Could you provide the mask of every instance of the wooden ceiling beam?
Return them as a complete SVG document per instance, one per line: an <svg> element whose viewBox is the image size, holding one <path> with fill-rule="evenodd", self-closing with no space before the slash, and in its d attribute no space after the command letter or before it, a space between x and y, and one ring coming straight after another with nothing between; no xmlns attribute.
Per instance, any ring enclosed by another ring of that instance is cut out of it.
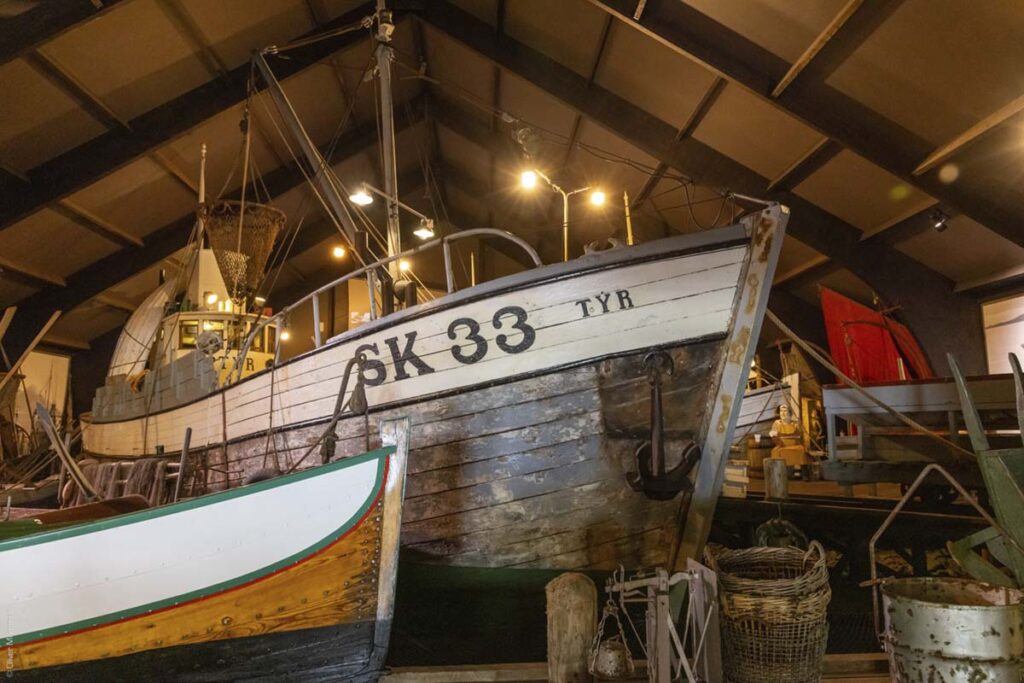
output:
<svg viewBox="0 0 1024 683"><path fill-rule="evenodd" d="M33 212L89 185L136 159L152 152L208 119L246 100L250 65L246 63L230 71L227 85L220 77L213 79L127 122L130 129L111 130L30 170L31 187L21 191L0 190L0 231ZM275 60L275 74L283 81L340 50L353 45L364 38L363 32L355 32L297 49L286 59ZM372 3L365 3L325 25L324 29L345 26L360 20L372 11Z"/></svg>
<svg viewBox="0 0 1024 683"><path fill-rule="evenodd" d="M60 199L49 207L52 210L107 241L122 247L140 247L143 243L141 239L114 225L108 221L92 213L86 209L66 199Z"/></svg>
<svg viewBox="0 0 1024 683"><path fill-rule="evenodd" d="M25 54L56 38L79 25L93 19L112 9L125 0L105 0L100 8L88 2L54 1L35 2L30 9L13 16L6 16L0 24L0 64L4 64Z"/></svg>
<svg viewBox="0 0 1024 683"><path fill-rule="evenodd" d="M752 196L764 195L770 180L692 137L677 141L674 127L615 94L595 85L588 85L585 78L529 46L508 39L496 45L480 20L449 2L435 2L425 7L421 19L486 59L519 76L631 144L701 184L726 188ZM857 275L889 302L902 304L909 323L923 340L935 367L943 366L946 351L953 351L960 357L969 358L973 369L983 371L983 338L974 301L953 294L951 280L886 244L860 240L860 230L792 192L774 192L765 197L790 207L794 215L788 230L793 236ZM683 3L659 3L646 9L644 22L652 11ZM947 334L951 324L958 325L962 333L953 337Z"/></svg>
<svg viewBox="0 0 1024 683"><path fill-rule="evenodd" d="M807 178L818 170L832 159L842 150L842 146L829 138L824 138L781 173L770 181L766 189L767 193L778 190L792 190Z"/></svg>
<svg viewBox="0 0 1024 683"><path fill-rule="evenodd" d="M839 31L850 18L863 4L864 0L849 0L838 13L816 37L789 69L772 91L771 96L778 97L810 64L826 45Z"/></svg>
<svg viewBox="0 0 1024 683"><path fill-rule="evenodd" d="M100 294L95 297L95 301L109 308L130 313L134 313L139 305L121 296L108 291Z"/></svg>
<svg viewBox="0 0 1024 683"><path fill-rule="evenodd" d="M226 64L216 53L209 44L200 27L184 6L180 5L180 0L157 0L157 4L161 11L172 23L181 37L191 44L211 74L226 80L230 79L230 70Z"/></svg>
<svg viewBox="0 0 1024 683"><path fill-rule="evenodd" d="M55 60L38 50L33 50L23 55L25 59L37 72L71 97L91 116L110 130L123 129L127 131L131 130L129 124L112 110L99 96L94 93L65 68Z"/></svg>
<svg viewBox="0 0 1024 683"><path fill-rule="evenodd" d="M725 79L718 77L712 83L701 99L697 106L677 133L675 138L677 142L692 135L695 130L706 117L724 89L726 83ZM661 161L653 174L649 176L631 203L630 208L635 211L639 209L649 197L651 193L664 176L668 169L668 165Z"/></svg>
<svg viewBox="0 0 1024 683"><path fill-rule="evenodd" d="M913 175L918 176L931 170L992 129L1009 119L1024 111L1024 95L1021 95L936 149L914 169Z"/></svg>
<svg viewBox="0 0 1024 683"><path fill-rule="evenodd" d="M19 264L0 255L0 278L10 280L28 286L36 288L46 288L51 287L62 288L66 286L65 278L41 272L31 267Z"/></svg>
<svg viewBox="0 0 1024 683"><path fill-rule="evenodd" d="M785 60L684 2L649 2L639 21L634 20L635 0L589 0L591 3L671 49L738 84L866 159L1015 243L1024 247L1024 206L1010 193L1004 193L982 174L963 174L956 183L943 183L936 172L913 176L913 171L935 148L922 136L899 125L826 82L819 75L841 63L851 45L856 46L896 9L903 0L876 0L865 2L834 39L824 46L812 64L776 98L770 94L791 67Z"/></svg>

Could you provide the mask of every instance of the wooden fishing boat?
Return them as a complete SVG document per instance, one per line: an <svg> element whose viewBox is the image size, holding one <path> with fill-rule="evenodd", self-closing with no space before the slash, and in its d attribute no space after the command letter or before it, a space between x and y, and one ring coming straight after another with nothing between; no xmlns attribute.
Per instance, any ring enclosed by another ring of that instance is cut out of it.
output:
<svg viewBox="0 0 1024 683"><path fill-rule="evenodd" d="M378 677L387 649L396 579L399 529L408 444L406 422L388 423L382 449L281 477L161 507L47 530L0 542L0 608L5 616L0 629L6 648L6 670L18 680L103 681L175 680L180 681L248 680L373 681Z"/></svg>
<svg viewBox="0 0 1024 683"><path fill-rule="evenodd" d="M707 534L789 214L784 206L732 195L748 212L733 225L633 246L613 248L545 267L529 244L503 231L488 228L455 232L401 251L394 186L389 182L382 194L389 206L388 255L364 260L365 264L270 316L247 299L226 315L221 302L235 299L244 282L229 263L247 245L273 243L264 230L249 240L246 220L224 203L199 211L199 223L211 236L212 249L195 248L195 274L178 295L166 290L127 325L106 385L99 389L82 443L91 456L114 458L172 456L181 450L184 431L190 426L206 486L229 489L268 465L288 470L354 391L364 392L368 409L339 419L325 458L361 453L379 421L403 413L416 425L402 541L411 556L442 564L555 568L658 564L698 552ZM337 224L347 231L358 208L310 141L261 54L255 64L306 162L310 179ZM526 252L536 268L456 291L451 252L453 243L466 238L504 240ZM424 258L442 252L447 293L417 304L415 282L403 281L397 265L408 257ZM354 309L337 313L335 302L357 300L369 304L368 321L339 333L326 320L348 320ZM378 14L378 71L384 98L390 58L386 14ZM281 342L287 329L295 340L309 340L309 349L281 361ZM361 369L339 404L338 398L347 370L357 358ZM204 353L197 330L220 334L214 353ZM143 339L160 337L161 345L126 354L120 351ZM175 310L145 331L139 322L169 305ZM352 232L353 252L365 255L366 233ZM385 120L383 139L393 143L393 132ZM405 305L394 303L396 291L406 292Z"/></svg>

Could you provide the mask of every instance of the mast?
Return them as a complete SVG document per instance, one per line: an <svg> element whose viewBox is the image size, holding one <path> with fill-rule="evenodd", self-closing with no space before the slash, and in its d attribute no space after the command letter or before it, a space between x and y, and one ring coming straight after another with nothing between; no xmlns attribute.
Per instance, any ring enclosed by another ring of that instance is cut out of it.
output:
<svg viewBox="0 0 1024 683"><path fill-rule="evenodd" d="M376 56L380 85L381 130L382 140L382 161L387 219L387 247L389 256L401 252L401 246L397 176L391 64L394 58L394 52L390 44L394 26L391 13L386 7L386 0L377 0L377 15L378 23ZM389 269L393 280L399 279L398 262L391 262Z"/></svg>

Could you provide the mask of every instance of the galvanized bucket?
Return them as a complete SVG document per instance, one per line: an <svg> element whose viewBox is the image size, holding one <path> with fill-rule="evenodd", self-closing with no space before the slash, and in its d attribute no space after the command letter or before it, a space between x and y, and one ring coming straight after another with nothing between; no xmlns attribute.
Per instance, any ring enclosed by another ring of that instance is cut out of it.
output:
<svg viewBox="0 0 1024 683"><path fill-rule="evenodd" d="M891 680L897 683L1018 683L1024 680L1024 608L1021 604L1024 595L1021 591L970 580L935 578L904 578L884 581L881 586L885 623L884 642L890 665Z"/></svg>

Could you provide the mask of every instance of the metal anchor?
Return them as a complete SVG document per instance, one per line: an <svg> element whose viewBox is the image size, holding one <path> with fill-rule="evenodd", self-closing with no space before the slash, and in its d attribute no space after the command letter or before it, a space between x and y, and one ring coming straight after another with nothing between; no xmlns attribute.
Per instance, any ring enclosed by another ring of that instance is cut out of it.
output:
<svg viewBox="0 0 1024 683"><path fill-rule="evenodd" d="M627 481L632 488L655 500L670 500L683 490L689 490L693 487L688 476L702 454L698 445L691 440L684 443L681 461L674 467L667 469L664 439L664 419L662 401L662 380L675 374L673 359L664 351L655 351L644 357L642 364L651 385L651 438L636 450L637 471L626 474Z"/></svg>

